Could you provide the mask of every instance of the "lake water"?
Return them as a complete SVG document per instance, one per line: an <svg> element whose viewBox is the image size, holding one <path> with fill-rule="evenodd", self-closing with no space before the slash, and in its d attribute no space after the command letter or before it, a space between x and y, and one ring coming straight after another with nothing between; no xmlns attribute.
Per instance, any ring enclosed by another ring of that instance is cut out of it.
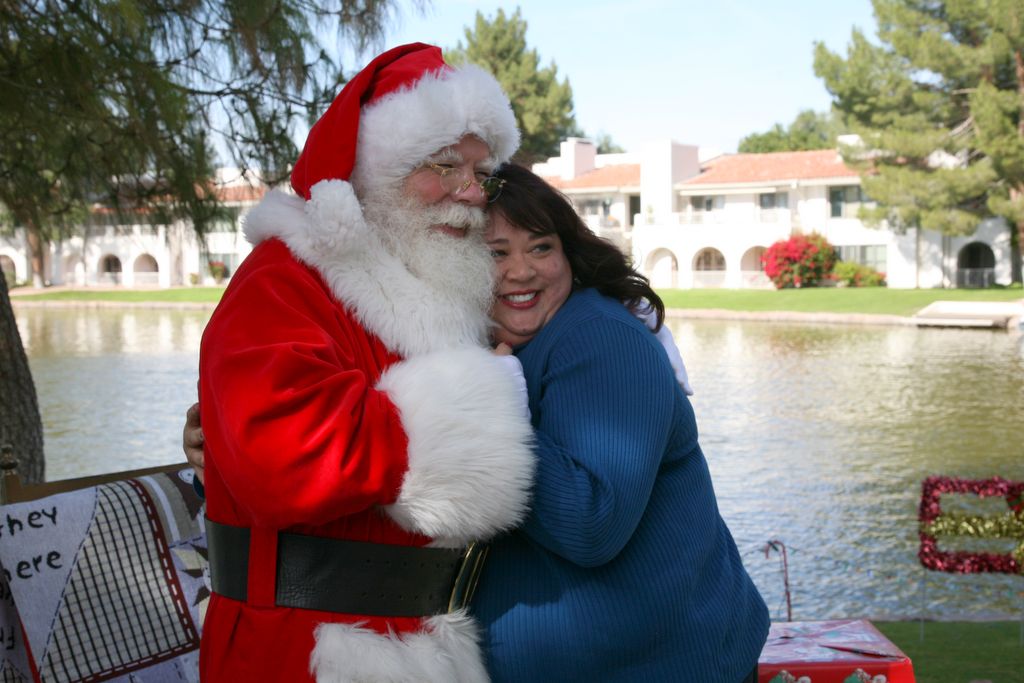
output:
<svg viewBox="0 0 1024 683"><path fill-rule="evenodd" d="M925 571L918 562L917 509L924 477L935 474L959 477L1024 479L1024 343L1019 332L691 320L669 320L681 345L696 392L693 401L721 507L747 565L777 620L787 616L780 555L762 551L768 540L781 540L787 547L793 618L1023 618L1024 576L984 574L960 576ZM44 308L18 307L16 316L34 374L44 425L49 480L180 461L180 435L184 411L196 398L198 344L209 310ZM1002 500L950 499L944 503L995 515L1007 508ZM1006 553L1021 541L999 541L957 547Z"/></svg>

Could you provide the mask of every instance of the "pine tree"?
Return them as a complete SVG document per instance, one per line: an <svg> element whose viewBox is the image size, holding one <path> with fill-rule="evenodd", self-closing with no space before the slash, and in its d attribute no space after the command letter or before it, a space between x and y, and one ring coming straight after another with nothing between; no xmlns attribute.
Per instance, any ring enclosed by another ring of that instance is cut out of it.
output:
<svg viewBox="0 0 1024 683"><path fill-rule="evenodd" d="M395 3L388 0L365 0L310 3L306 0L121 0L15 0L0 3L0 199L15 226L26 230L36 283L42 284L43 257L48 240L81 223L94 203L100 202L123 213L144 211L155 223L187 218L201 234L221 210L210 182L215 164L213 138L220 136L234 165L259 169L269 183L282 178L298 154L290 134L297 120L314 120L336 93L342 80L340 67L329 58L316 33L330 30L360 49L379 37ZM0 357L0 413L8 430L0 438L13 445L28 478L42 477L42 428L35 408L34 419L7 422L7 415L33 415L34 393L26 391L23 378L30 377L5 287L0 302L0 331L5 329Z"/></svg>
<svg viewBox="0 0 1024 683"><path fill-rule="evenodd" d="M763 133L754 133L743 138L738 145L738 151L742 153L759 153L824 149L834 147L840 130L836 118L831 114L805 110L800 112L792 123L787 128L777 123L770 130Z"/></svg>
<svg viewBox="0 0 1024 683"><path fill-rule="evenodd" d="M834 98L834 108L841 112L852 131L862 136L863 148L845 150L846 159L861 169L864 190L878 205L864 210L863 217L874 224L886 219L894 229L924 228L952 235L971 234L985 217L1004 217L1011 229L1013 281L1021 282L1019 239L1024 231L1024 4L1017 0L872 0L879 31L877 45L855 30L845 60L818 43L815 49L815 71Z"/></svg>
<svg viewBox="0 0 1024 683"><path fill-rule="evenodd" d="M597 150L597 154L614 154L626 152L623 148L615 142L609 133L604 132L600 132L593 137Z"/></svg>
<svg viewBox="0 0 1024 683"><path fill-rule="evenodd" d="M568 79L559 81L556 64L541 68L539 55L536 49L528 49L526 39L527 24L518 8L510 17L500 8L493 19L488 19L478 10L474 28L464 28L465 45L460 41L455 49L446 52L446 59L454 64L469 62L480 66L492 73L509 96L522 139L517 161L532 162L557 154L560 142L567 137L581 135L574 118L572 92Z"/></svg>

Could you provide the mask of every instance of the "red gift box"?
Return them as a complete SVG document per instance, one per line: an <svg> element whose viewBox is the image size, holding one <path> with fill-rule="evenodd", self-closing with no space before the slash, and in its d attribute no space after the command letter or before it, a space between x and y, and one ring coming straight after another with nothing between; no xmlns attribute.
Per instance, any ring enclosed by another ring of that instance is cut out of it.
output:
<svg viewBox="0 0 1024 683"><path fill-rule="evenodd" d="M777 683L798 681L804 683L915 683L912 661L867 620L833 620L809 622L784 622L771 625L769 636L759 660L758 683Z"/></svg>

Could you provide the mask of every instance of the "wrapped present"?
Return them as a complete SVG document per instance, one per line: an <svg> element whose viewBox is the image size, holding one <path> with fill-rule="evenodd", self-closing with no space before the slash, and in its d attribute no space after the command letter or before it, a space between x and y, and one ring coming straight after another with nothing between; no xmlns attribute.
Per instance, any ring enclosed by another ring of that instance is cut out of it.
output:
<svg viewBox="0 0 1024 683"><path fill-rule="evenodd" d="M809 622L785 622L772 624L768 638L759 660L759 683L915 683L912 661L867 620L834 620Z"/></svg>

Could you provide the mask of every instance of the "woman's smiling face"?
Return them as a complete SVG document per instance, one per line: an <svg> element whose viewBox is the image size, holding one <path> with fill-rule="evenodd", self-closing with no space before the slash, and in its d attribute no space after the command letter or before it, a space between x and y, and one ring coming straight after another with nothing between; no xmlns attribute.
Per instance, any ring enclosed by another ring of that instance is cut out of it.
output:
<svg viewBox="0 0 1024 683"><path fill-rule="evenodd" d="M494 335L496 342L504 342L514 346L530 341L555 314L572 291L572 276L571 267L565 255L560 238L554 234L536 234L510 223L499 210L490 213L490 224L485 238L496 264L497 277L495 301L492 310L492 317L498 325Z"/></svg>

